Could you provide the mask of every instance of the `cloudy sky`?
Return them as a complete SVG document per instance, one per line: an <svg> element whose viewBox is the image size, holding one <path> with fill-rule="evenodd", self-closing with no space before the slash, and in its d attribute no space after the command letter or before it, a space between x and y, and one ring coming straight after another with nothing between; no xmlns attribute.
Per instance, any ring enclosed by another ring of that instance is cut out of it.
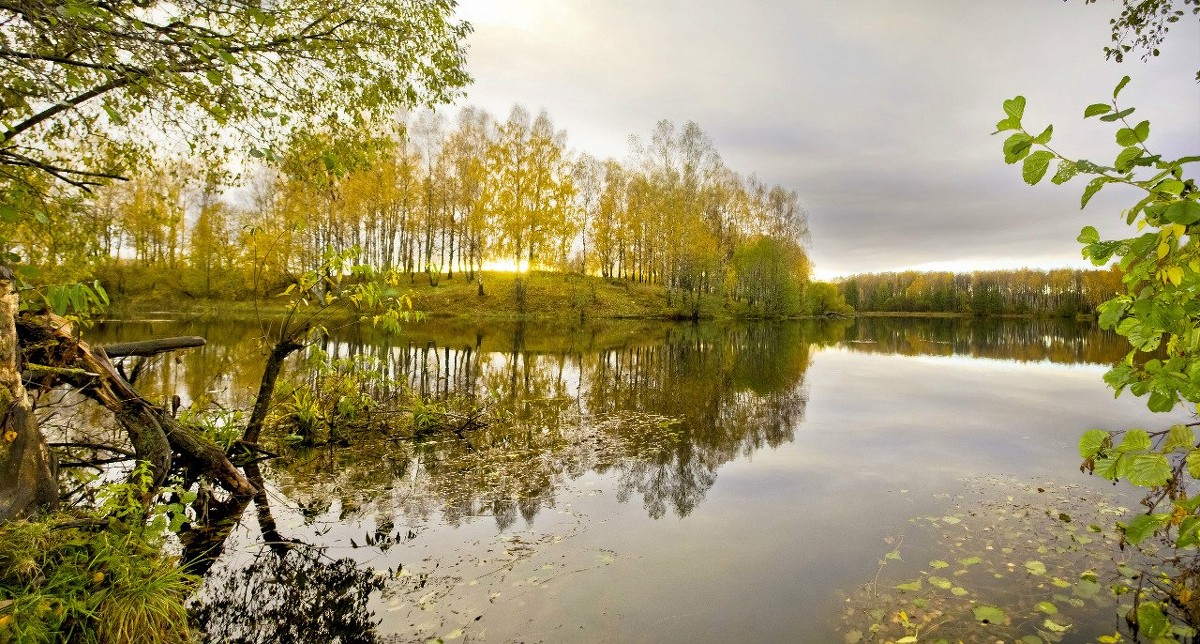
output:
<svg viewBox="0 0 1200 644"><path fill-rule="evenodd" d="M514 103L547 110L574 149L625 159L629 134L648 134L657 120L695 121L710 135L730 168L797 190L810 218L813 257L820 278L863 271L1081 265L1075 237L1082 226L1091 223L1112 236L1122 233L1120 214L1133 193L1102 193L1086 211L1078 210L1082 179L1063 186L1025 187L1018 167L1003 164L1000 137L991 137L1003 100L1019 93L1028 97L1027 126L1055 124L1055 145L1064 153L1111 162L1117 151L1108 125L1081 119L1084 105L1104 100L1125 73L1134 79L1121 98L1152 123L1151 150L1166 155L1200 154L1200 87L1193 80L1200 63L1200 30L1194 18L1173 28L1161 56L1145 64L1135 59L1120 65L1103 59L1109 20L1120 9L1114 0L1085 5L1082 0L882 0L855 2L839 0L460 0L460 15L473 23L468 66L476 80L462 103L481 106L503 119Z"/></svg>

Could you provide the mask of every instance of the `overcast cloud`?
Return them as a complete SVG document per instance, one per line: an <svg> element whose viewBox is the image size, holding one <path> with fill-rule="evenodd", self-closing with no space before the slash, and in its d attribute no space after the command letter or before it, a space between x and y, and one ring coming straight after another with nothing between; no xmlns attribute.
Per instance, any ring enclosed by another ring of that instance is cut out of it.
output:
<svg viewBox="0 0 1200 644"><path fill-rule="evenodd" d="M603 157L625 158L629 134L647 134L658 119L694 120L712 137L729 167L798 191L811 220L812 252L819 276L898 269L1082 265L1074 237L1089 222L1109 234L1121 234L1120 212L1129 195L1103 194L1084 212L1077 208L1083 181L1030 188L1021 183L1019 168L1003 164L999 137L990 137L1003 100L1019 93L1028 96L1027 125L1054 123L1056 147L1068 154L1107 160L1116 154L1111 132L1095 120L1081 121L1083 106L1104 99L1125 73L1134 79L1121 98L1152 122L1151 149L1161 154L1200 154L1200 87L1193 80L1200 63L1200 30L1193 20L1173 28L1160 58L1149 61L1105 62L1102 52L1119 3L1046 0L783 1L779 0L461 0L459 13L474 24L468 65L476 80L462 103L481 106L503 119L514 102L548 111L573 148Z"/></svg>

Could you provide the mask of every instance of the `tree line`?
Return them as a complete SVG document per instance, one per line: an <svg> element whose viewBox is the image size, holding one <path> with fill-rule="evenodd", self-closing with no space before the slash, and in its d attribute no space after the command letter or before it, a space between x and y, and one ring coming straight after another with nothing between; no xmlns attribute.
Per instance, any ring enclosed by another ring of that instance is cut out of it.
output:
<svg viewBox="0 0 1200 644"><path fill-rule="evenodd" d="M1055 269L1046 270L1030 269L979 271L967 273L911 271L853 275L839 280L836 285L846 303L861 312L921 312L962 313L982 315L1021 315L1070 316L1094 313L1099 305L1123 290L1122 274L1115 265L1106 270Z"/></svg>
<svg viewBox="0 0 1200 644"><path fill-rule="evenodd" d="M279 152L255 151L260 161L231 192L231 177L206 165L178 161L147 163L136 176L69 199L49 200L52 216L0 224L29 264L56 268L42 279L66 281L100 277L119 293L140 293L157 288L203 297L238 298L273 295L295 275L320 264L326 253L357 252L357 261L436 286L442 278L475 280L484 295L484 269L498 265L584 274L660 286L685 305L714 294L743 302L753 310L781 314L800 312L809 272L807 218L796 193L727 168L710 137L695 123L658 122L648 137L633 136L626 161L604 160L572 150L545 110L535 115L518 104L504 121L479 108L463 107L453 119L432 110L401 117L383 127L309 129L291 136Z"/></svg>

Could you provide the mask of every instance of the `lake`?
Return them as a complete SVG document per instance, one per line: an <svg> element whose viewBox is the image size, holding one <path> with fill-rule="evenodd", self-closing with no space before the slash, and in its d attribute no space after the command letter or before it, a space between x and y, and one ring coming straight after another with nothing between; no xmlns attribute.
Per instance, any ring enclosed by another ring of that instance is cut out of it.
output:
<svg viewBox="0 0 1200 644"><path fill-rule="evenodd" d="M1154 415L1129 394L1114 399L1100 376L1126 352L1123 340L1087 324L1064 321L865 318L848 321L738 324L596 323L577 327L426 321L391 339L362 329L337 331L322 347L332 359L360 356L431 400L451 398L485 407L487 422L412 440L399 436L345 437L338 445L302 449L273 444L285 457L261 463L269 503L245 510L213 552L195 615L214 641L396 641L587 642L868 641L875 623L881 639L911 634L978 640L1025 634L1047 641L1112 633L1119 623L1116 601L1093 592L1091 579L1117 552L1110 536L1098 533L1135 502L1126 489L1080 473L1076 441L1087 428L1164 427L1186 416ZM248 409L261 374L260 327L251 323L162 320L106 323L87 331L94 344L178 334L203 335L209 345L158 362L137 384L144 391ZM1000 606L1007 624L981 623L980 606ZM1031 608L1043 596L1056 610Z"/></svg>

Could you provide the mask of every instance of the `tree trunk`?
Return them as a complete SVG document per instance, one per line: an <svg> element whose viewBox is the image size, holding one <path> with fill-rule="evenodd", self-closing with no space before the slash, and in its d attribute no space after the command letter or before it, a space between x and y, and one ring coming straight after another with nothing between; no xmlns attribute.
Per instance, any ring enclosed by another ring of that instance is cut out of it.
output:
<svg viewBox="0 0 1200 644"><path fill-rule="evenodd" d="M268 358L254 407L242 440L248 443L258 444L261 431L265 422L270 403L284 362L289 355L303 348L303 344L297 342L290 336L277 341Z"/></svg>
<svg viewBox="0 0 1200 644"><path fill-rule="evenodd" d="M181 423L166 410L146 400L120 375L102 350L95 349L71 336L69 323L53 314L24 314L19 321L21 339L28 352L28 359L48 366L65 368L56 377L71 385L112 412L129 436L139 460L150 461L156 488L146 492L152 495L166 479L172 462L172 452L178 452L187 465L198 469L235 495L253 495L256 489L231 463L224 451L198 429Z"/></svg>
<svg viewBox="0 0 1200 644"><path fill-rule="evenodd" d="M19 295L14 291L13 273L6 267L0 267L0 415L3 419L3 434L0 438L0 522L28 516L39 508L52 509L57 505L58 497L56 467L45 440L40 431L20 374L15 318L19 309Z"/></svg>

